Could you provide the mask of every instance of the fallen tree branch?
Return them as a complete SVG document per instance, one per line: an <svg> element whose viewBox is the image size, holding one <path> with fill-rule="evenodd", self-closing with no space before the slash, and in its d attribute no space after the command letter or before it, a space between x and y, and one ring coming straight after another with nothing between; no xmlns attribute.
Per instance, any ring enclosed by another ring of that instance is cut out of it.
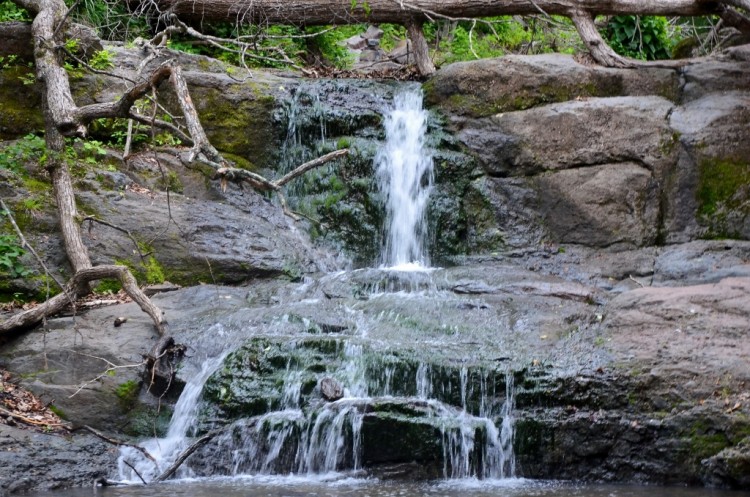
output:
<svg viewBox="0 0 750 497"><path fill-rule="evenodd" d="M36 325L46 316L54 314L62 310L69 302L68 294L79 296L78 290L82 284L107 278L117 278L126 292L152 319L156 328L160 335L166 335L168 328L168 323L163 317L162 311L150 301L146 295L140 290L135 279L126 266L104 265L78 271L65 286L62 293L31 309L16 314L0 323L0 334L19 329L25 329Z"/></svg>
<svg viewBox="0 0 750 497"><path fill-rule="evenodd" d="M179 468L196 450L204 445L222 431L222 429L217 429L208 433L199 439L190 446L184 450L171 466L151 482L162 482L172 477Z"/></svg>
<svg viewBox="0 0 750 497"><path fill-rule="evenodd" d="M70 431L72 425L65 423L49 423L42 421L37 420L23 416L19 414L14 413L0 406L0 414L11 417L20 421L24 423L29 424L36 426L55 427L60 427Z"/></svg>
<svg viewBox="0 0 750 497"><path fill-rule="evenodd" d="M224 167L217 169L214 178L220 178L222 181L222 188L226 188L226 180L242 181L246 181L259 191L273 191L277 192L286 184L303 174L313 169L321 166L331 161L345 156L349 153L349 149L341 149L327 154L307 162L299 166L276 181L269 180L262 176L247 170L238 168Z"/></svg>
<svg viewBox="0 0 750 497"><path fill-rule="evenodd" d="M750 33L750 19L732 8L722 6L720 16L726 25L733 27L744 34ZM749 1L744 3L750 3Z"/></svg>
<svg viewBox="0 0 750 497"><path fill-rule="evenodd" d="M157 464L156 460L145 448L119 440L109 437L100 432L93 428L87 425L84 425L79 428L87 431L106 442L116 446L123 447L129 447L134 449L138 451L155 464Z"/></svg>
<svg viewBox="0 0 750 497"><path fill-rule="evenodd" d="M328 162L348 155L350 149L341 149L324 155L320 157L307 162L299 166L279 179L273 182L272 183L277 189L310 170L323 165Z"/></svg>
<svg viewBox="0 0 750 497"><path fill-rule="evenodd" d="M572 13L570 17L576 28L581 38L596 62L604 66L609 67L631 68L636 66L636 62L623 57L618 54L608 45L599 32L594 23L594 17L590 12L578 10Z"/></svg>

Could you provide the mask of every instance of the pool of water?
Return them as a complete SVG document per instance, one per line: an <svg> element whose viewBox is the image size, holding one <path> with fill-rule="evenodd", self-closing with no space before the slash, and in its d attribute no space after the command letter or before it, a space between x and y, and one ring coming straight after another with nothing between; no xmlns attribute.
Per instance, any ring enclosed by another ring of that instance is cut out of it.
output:
<svg viewBox="0 0 750 497"><path fill-rule="evenodd" d="M669 487L622 485L588 485L563 482L520 479L486 480L455 480L425 483L382 481L347 477L339 475L293 477L259 476L192 480L183 480L146 486L135 486L102 487L94 489L94 495L101 497L281 497L454 497L750 497L750 492L713 490L701 488ZM30 497L92 497L92 488L84 488L46 493L26 494Z"/></svg>

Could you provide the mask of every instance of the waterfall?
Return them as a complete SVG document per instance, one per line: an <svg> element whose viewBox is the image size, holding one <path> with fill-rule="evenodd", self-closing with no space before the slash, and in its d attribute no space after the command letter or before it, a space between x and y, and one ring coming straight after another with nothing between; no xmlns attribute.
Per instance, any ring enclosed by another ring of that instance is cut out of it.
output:
<svg viewBox="0 0 750 497"><path fill-rule="evenodd" d="M120 479L124 481L138 481L142 478L148 481L157 477L171 465L188 445L189 437L197 422L199 400L205 383L210 376L222 363L229 351L216 356L207 358L201 365L200 371L188 380L175 406L166 437L159 439L152 439L141 443L142 447L155 458L155 462L143 458L141 453L130 447L122 447L118 461L118 470ZM178 476L190 476L189 466L183 465L180 469Z"/></svg>
<svg viewBox="0 0 750 497"><path fill-rule="evenodd" d="M426 150L424 142L426 129L427 112L422 107L422 97L421 90L409 90L395 96L393 106L385 119L386 142L376 158L379 189L386 200L386 218L385 235L381 264L386 267L429 267L429 259L425 249L426 229L425 210L433 181L433 160Z"/></svg>
<svg viewBox="0 0 750 497"><path fill-rule="evenodd" d="M188 445L199 415L201 394L208 379L216 371L207 391L221 391L219 403L213 396L211 416L224 412L236 420L224 427L192 468L185 462L177 476L271 474L319 474L362 469L384 460L373 454L382 448L402 451L401 440L389 436L389 431L412 430L409 442L424 459L446 478L496 479L515 475L513 456L513 375L463 364L459 366L427 362L368 345L365 325L352 337L326 338L325 347L315 346L312 362L306 362L305 338L297 335L280 345L269 338L253 348L253 361L219 369L224 361L246 356L233 354L229 343L224 353L206 359L197 374L192 375L178 401L166 438L146 441L143 445L157 460L156 465L132 448L123 448L119 465L121 480L153 479L171 464ZM432 280L426 248L426 206L433 182L432 159L425 146L427 112L423 110L420 90L411 90L395 95L393 106L385 118L386 141L376 158L378 185L386 201L386 225L381 262L386 276L378 278L371 290L383 292L431 288ZM235 395L242 398L242 387L234 388L236 377L263 394L261 411L252 407L253 416L236 419L235 414L244 410L224 411L216 406ZM268 351L279 352L261 375L234 374L254 364L260 371L261 357ZM323 400L322 381L336 381L344 397L334 401ZM289 148L301 144L302 136L294 115L290 115ZM260 388L264 378L270 378L271 388ZM308 334L312 323L302 320ZM505 385L504 397L496 386ZM325 127L321 124L320 135L325 137ZM219 425L227 421L213 419Z"/></svg>
<svg viewBox="0 0 750 497"><path fill-rule="evenodd" d="M367 462L365 455L374 448L363 446L363 432L368 419L379 419L377 412L422 412L411 421L406 421L397 414L392 418L397 424L406 422L421 427L427 439L437 432L441 449L434 461L441 464L444 479L500 479L514 476L513 439L513 379L511 374L464 367L456 368L432 364L397 361L391 356L374 357L359 347L348 343L341 349L342 361L333 376L344 386L345 397L334 402L326 402L304 391L303 383L309 381L307 365L293 354L302 346L293 342L284 374L284 384L279 387L280 403L262 415L240 419L229 425L215 439L216 446L209 460L203 459L201 474L227 474L234 476L253 474L320 474L363 469ZM130 447L122 448L119 462L120 478L127 481L152 480L168 467L190 443L190 437L197 421L201 392L206 381L222 364L227 354L205 359L198 373L192 375L176 405L167 437L145 441L142 446L157 459L157 464L144 458L141 453ZM176 476L183 478L195 476L187 461ZM502 383L506 386L502 403L495 386ZM382 439L373 440L371 431L368 443L381 443ZM322 371L319 380L331 374Z"/></svg>

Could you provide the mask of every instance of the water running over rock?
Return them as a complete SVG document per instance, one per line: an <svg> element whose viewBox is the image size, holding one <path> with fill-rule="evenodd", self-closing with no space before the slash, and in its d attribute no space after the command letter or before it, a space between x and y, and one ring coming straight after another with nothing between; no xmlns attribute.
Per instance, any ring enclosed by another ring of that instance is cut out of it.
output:
<svg viewBox="0 0 750 497"><path fill-rule="evenodd" d="M393 108L385 118L386 142L377 156L377 174L379 187L386 199L386 220L385 237L381 264L388 267L406 266L411 270L429 266L429 260L425 246L426 233L425 210L433 183L432 160L425 147L424 140L426 129L427 111L422 108L422 97L421 90L411 90L397 94L394 99Z"/></svg>
<svg viewBox="0 0 750 497"><path fill-rule="evenodd" d="M119 474L124 480L152 479L172 463L189 444L188 437L219 427L222 433L181 470L180 476L271 474L321 474L344 471L358 471L384 464L419 462L431 478L502 478L514 475L513 441L513 377L504 370L441 364L374 349L366 339L367 326L346 337L302 337L289 341L272 336L249 338L232 352L230 347L219 357L207 358L185 388L177 404L167 437L143 444L158 460L157 466L132 449L123 449ZM378 183L386 201L386 222L381 269L326 276L344 281L362 278L369 297L435 289L426 248L425 210L432 185L432 159L424 146L427 112L422 109L422 95L418 89L398 93L385 119L386 142L376 157ZM277 323L281 330L293 316L288 316ZM327 384L334 395L323 392ZM308 333L320 332L308 326Z"/></svg>

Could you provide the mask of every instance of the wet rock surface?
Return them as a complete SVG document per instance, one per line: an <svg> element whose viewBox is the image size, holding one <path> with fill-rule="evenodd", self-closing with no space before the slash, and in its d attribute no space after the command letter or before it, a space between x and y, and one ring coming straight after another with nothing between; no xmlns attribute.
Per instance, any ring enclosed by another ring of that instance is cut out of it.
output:
<svg viewBox="0 0 750 497"><path fill-rule="evenodd" d="M430 391L447 406L478 413L482 381L493 385L495 402L503 403L507 373L515 379L516 454L519 474L527 477L744 487L742 478L728 470L743 460L742 443L750 429L746 420L750 403L745 386L749 380L747 339L750 299L747 276L718 277L748 271L747 242L734 242L719 258L693 258L690 272L673 279L654 270L678 255L650 250L606 254L592 249L504 255L466 260L463 265L415 276L368 269L328 276L303 284L278 281L257 282L247 287L200 286L157 295L154 301L166 311L178 341L189 347L178 377L185 381L199 368L203 357L217 354L226 347L239 347L207 385L203 429L237 420L227 429L254 432L246 423L279 406L291 364L300 365L301 407L321 403L320 378L335 377L346 390L353 378L344 373L352 362L346 343L360 347L359 363L371 389L409 400L418 394L417 371L422 363L432 370ZM443 452L430 445L435 427L420 420L414 401L378 405L375 397L364 419L362 441L376 441L403 431L399 452L381 444L363 448L363 463L375 474L388 474L388 468L407 461L404 451L414 450L422 470L407 473L428 476L441 473ZM126 350L145 350L155 335L149 322L132 303L87 312L77 318L79 330L110 327L115 316L130 317L115 333L97 333L96 347L118 349L111 362L127 363ZM30 333L4 349L2 362L21 374L33 365L44 337ZM222 445L208 444L190 465L202 475L233 467ZM48 398L55 387L41 385L64 377L61 372L24 379L24 385ZM61 320L51 320L51 327L60 331L54 342L74 341L76 333ZM718 242L695 242L683 250L710 255ZM83 389L99 396L116 386L105 383ZM463 401L459 387L465 370L469 400ZM71 417L83 419L85 413L71 411ZM110 423L101 411L99 426ZM119 419L134 419L125 409Z"/></svg>
<svg viewBox="0 0 750 497"><path fill-rule="evenodd" d="M64 436L39 433L0 424L0 494L22 494L30 491L68 488L73 486L88 487L98 478L107 477L112 466L116 464L118 450L90 435L82 435Z"/></svg>
<svg viewBox="0 0 750 497"><path fill-rule="evenodd" d="M155 296L179 342L188 347L177 376L178 388L195 374L204 358L234 349L208 384L200 430L223 426L236 438L256 428L258 417L281 404L290 362L301 365L300 409L321 404L321 378L334 378L346 390L355 382L344 374L354 345L377 399L363 403L363 463L372 474L441 475L443 461L427 406L417 398L419 366L431 368L430 392L450 409L478 412L483 381L494 384L493 399L502 404L509 377L514 380L518 474L528 477L666 484L697 484L747 489L750 358L750 244L747 240L747 66L736 50L718 59L697 62L681 70L616 71L582 66L566 56L516 57L445 67L426 88L429 103L445 115L431 118L428 139L436 164L435 196L429 215L436 258L445 268L413 274L372 268L324 274L335 267L335 259L310 242L304 225L292 223L271 200L232 185L225 191L200 172L185 170L174 156L134 157L121 172L99 170L79 177L81 208L139 235L172 283L203 284ZM250 139L231 135L222 148L275 175L311 154L347 145L354 151L346 162L315 173L292 189L290 203L313 218L311 234L352 252L356 266L370 266L378 249L383 211L372 183L372 160L382 137L380 113L397 88L391 84L331 81L305 82L273 76L243 89L228 75L201 80L199 70L225 71L213 62L188 60L190 80L208 97L228 92L233 107L260 112L269 123ZM73 422L144 438L162 430L174 398L152 399L144 393L138 365L157 337L149 321L132 302L51 319L46 327L2 344L0 364L17 374L22 384L59 408ZM1 431L0 440L14 457L0 467L3 483L33 465L46 471L3 489L12 492L90 483L93 477L113 471L113 451L83 436L22 435ZM86 240L95 263L129 259L145 279L147 271L127 235L95 225ZM190 463L200 475L228 469L231 463L218 442L206 446ZM31 235L53 267L66 267L60 241L42 232ZM211 136L237 132L237 126L207 106L201 110ZM174 172L180 183L171 182L169 197L160 191L161 166ZM279 159L279 145L286 142L316 142ZM33 223L54 231L53 210L47 209ZM27 191L0 184L4 195L23 197ZM381 442L397 432L404 445ZM115 329L117 316L128 320Z"/></svg>

